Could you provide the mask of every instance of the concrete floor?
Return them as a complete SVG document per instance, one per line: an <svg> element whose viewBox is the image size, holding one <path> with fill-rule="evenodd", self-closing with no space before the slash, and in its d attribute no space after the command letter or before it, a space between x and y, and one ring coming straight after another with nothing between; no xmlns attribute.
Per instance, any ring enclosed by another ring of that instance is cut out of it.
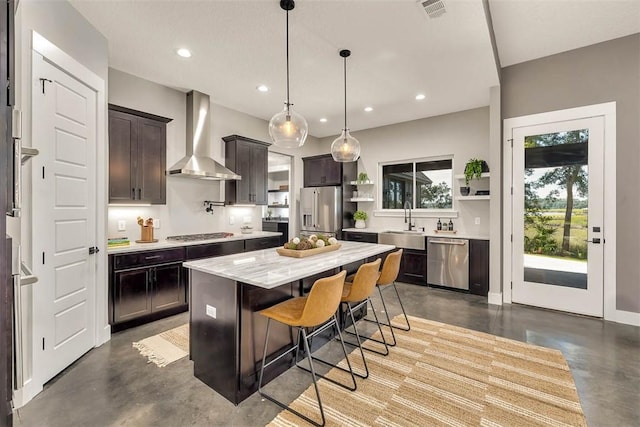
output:
<svg viewBox="0 0 640 427"><path fill-rule="evenodd" d="M186 357L162 369L148 363L132 346L132 342L172 328L188 321L188 313L182 314L114 334L111 341L91 351L47 384L42 392L15 414L14 425L23 426L264 426L281 410L277 406L260 398L256 393L236 407L195 378L191 362ZM408 314L464 327L538 345L561 350L571 369L588 423L591 427L606 426L640 426L640 328L518 305L489 306L485 298L451 291L399 283L399 289ZM299 369L291 369L271 383L286 392L284 399L293 399L311 383L308 374ZM398 306L388 307L392 314L397 313ZM389 295L387 301L393 300L392 289Z"/></svg>

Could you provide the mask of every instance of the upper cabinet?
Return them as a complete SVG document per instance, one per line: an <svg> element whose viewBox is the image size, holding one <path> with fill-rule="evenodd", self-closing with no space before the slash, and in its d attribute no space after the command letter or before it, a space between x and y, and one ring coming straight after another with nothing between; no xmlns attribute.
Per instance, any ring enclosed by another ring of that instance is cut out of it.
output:
<svg viewBox="0 0 640 427"><path fill-rule="evenodd" d="M166 204L166 125L171 119L109 104L109 203L132 203L139 202L155 204Z"/></svg>
<svg viewBox="0 0 640 427"><path fill-rule="evenodd" d="M222 138L225 142L225 166L241 176L242 180L231 180L225 181L225 201L230 204L244 204L267 205L267 169L268 163L267 159L269 143L264 142L236 135L231 135Z"/></svg>
<svg viewBox="0 0 640 427"><path fill-rule="evenodd" d="M333 186L346 184L355 179L357 172L357 162L350 162L346 163L336 162L330 153L325 155L321 155L303 158L304 179L304 187Z"/></svg>

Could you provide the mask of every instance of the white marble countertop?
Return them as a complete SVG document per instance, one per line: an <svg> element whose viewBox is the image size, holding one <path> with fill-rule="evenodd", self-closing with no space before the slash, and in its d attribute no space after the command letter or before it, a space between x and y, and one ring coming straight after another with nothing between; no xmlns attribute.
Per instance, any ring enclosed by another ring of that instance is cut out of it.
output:
<svg viewBox="0 0 640 427"><path fill-rule="evenodd" d="M426 230L425 232L415 231L415 232L427 237L459 238L464 239L489 240L489 236L475 235L463 233L457 233L453 234L447 233L437 233L433 231ZM404 231L399 229L383 228L347 228L342 230L343 231L353 232L370 233L381 233L387 231Z"/></svg>
<svg viewBox="0 0 640 427"><path fill-rule="evenodd" d="M243 240L266 237L273 237L283 235L279 232L255 231L249 234L236 233L232 236L224 238L212 239L208 240L188 241L163 240L153 243L137 243L132 241L129 246L118 247L112 248L108 248L107 253L110 254L116 254L148 250L167 249L177 247L189 246L203 244L223 242L238 240Z"/></svg>
<svg viewBox="0 0 640 427"><path fill-rule="evenodd" d="M341 241L342 247L336 251L328 252L303 258L295 258L279 255L274 248L236 254L187 262L183 263L184 267L202 272L269 289L326 271L341 266L392 250L396 247L391 245Z"/></svg>

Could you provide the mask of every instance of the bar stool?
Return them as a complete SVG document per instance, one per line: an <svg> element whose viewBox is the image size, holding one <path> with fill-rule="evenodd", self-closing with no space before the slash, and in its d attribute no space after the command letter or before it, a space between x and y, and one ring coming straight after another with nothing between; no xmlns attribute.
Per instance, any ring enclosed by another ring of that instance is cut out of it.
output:
<svg viewBox="0 0 640 427"><path fill-rule="evenodd" d="M357 386L353 371L347 353L337 320L336 313L340 303L346 272L342 271L336 275L317 280L312 287L308 296L289 299L259 312L263 316L267 317L267 326L262 363L259 376L258 390L261 395L284 409L289 411L301 418L314 425L325 426L325 417L322 405L316 377L319 376L329 380L349 390L355 391ZM298 352L300 345L300 337L302 337L305 352L308 358L316 395L320 414L322 420L320 424L264 392L262 388L264 369L295 350L295 358L296 366L306 369L298 364ZM335 326L349 370L334 365L330 365L351 374L353 386L348 386L316 373L308 341L331 326ZM298 341L288 350L269 362L265 364L266 360L270 328L272 319L273 320L298 329ZM309 335L305 328L315 328Z"/></svg>
<svg viewBox="0 0 640 427"><path fill-rule="evenodd" d="M348 309L348 314L351 319L354 332L349 332L346 327L344 332L356 336L357 344L345 340L345 343L358 347L360 351L365 371L365 375L354 372L355 375L363 379L369 377L369 372L363 350L364 349L383 355L388 355L389 351L376 313L371 302L370 297L377 282L379 275L379 267L381 263L381 259L379 258L375 261L361 265L354 276L352 282L345 281L341 302L346 304ZM355 321L354 312L368 303L371 307L375 318L383 341L374 340L384 344L385 350L384 352L362 346L362 340Z"/></svg>
<svg viewBox="0 0 640 427"><path fill-rule="evenodd" d="M377 286L385 315L388 323L380 322L377 323L389 327L392 335L392 343L386 343L390 346L394 346L397 344L395 335L393 330L397 329L405 331L410 331L410 326L408 318L397 289L395 282L398 276L403 249L400 249L387 256L383 265L382 270L377 282ZM392 284L396 294L407 326L396 326L392 325L385 302L382 291L382 289ZM380 340L372 339L374 341L381 343L384 343ZM368 319L363 319L370 322L374 322L374 320ZM376 315L376 317L376 323L378 320Z"/></svg>

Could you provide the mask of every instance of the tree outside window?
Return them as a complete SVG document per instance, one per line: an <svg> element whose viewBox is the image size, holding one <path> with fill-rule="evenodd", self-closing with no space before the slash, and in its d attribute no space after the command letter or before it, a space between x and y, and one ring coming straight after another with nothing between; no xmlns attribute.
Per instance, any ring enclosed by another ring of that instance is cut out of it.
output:
<svg viewBox="0 0 640 427"><path fill-rule="evenodd" d="M382 209L402 209L406 201L410 201L412 207L422 209L452 209L452 158L442 160L425 160L383 165L382 169L383 181Z"/></svg>

